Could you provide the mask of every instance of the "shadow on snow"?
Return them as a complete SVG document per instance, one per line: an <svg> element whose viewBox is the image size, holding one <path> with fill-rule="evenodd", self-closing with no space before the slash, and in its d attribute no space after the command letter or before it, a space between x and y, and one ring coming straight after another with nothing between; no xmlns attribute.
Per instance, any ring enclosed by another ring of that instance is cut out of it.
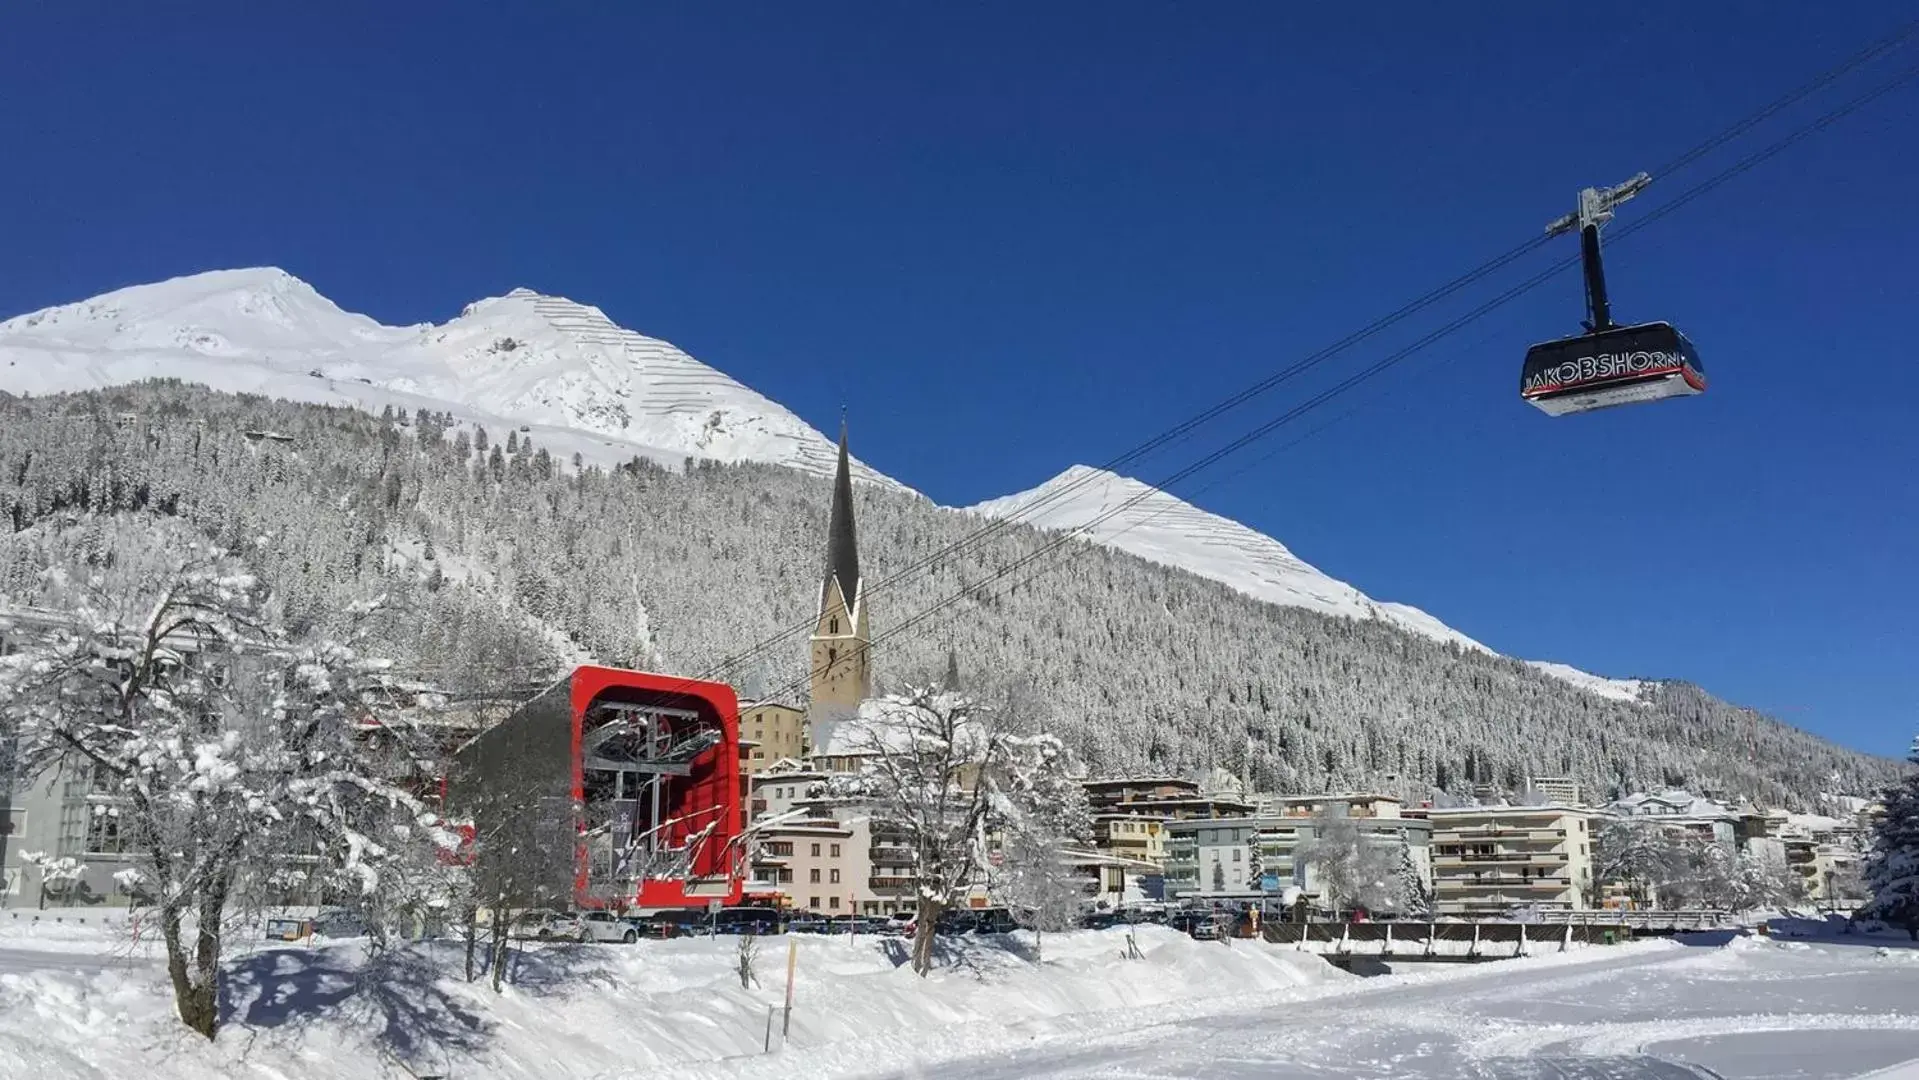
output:
<svg viewBox="0 0 1919 1080"><path fill-rule="evenodd" d="M395 947L369 957L358 943L307 949L271 949L240 958L227 965L222 987L221 1024L244 1026L254 1034L295 1030L322 1018L337 1019L358 1030L368 1031L377 1050L414 1068L444 1066L454 1057L473 1056L489 1045L495 1026L474 1003L481 994L491 994L487 972L470 985L463 980L463 951L457 944L431 943ZM612 974L591 946L567 945L509 952L508 983L515 992L544 997L587 985L613 986Z"/></svg>

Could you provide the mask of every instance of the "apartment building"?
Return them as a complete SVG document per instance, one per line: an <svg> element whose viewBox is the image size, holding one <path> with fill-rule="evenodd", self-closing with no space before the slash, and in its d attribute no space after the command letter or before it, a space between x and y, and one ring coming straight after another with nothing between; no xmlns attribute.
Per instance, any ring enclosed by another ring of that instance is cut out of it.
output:
<svg viewBox="0 0 1919 1080"><path fill-rule="evenodd" d="M1177 821L1166 825L1165 888L1168 899L1239 899L1280 896L1295 888L1316 904L1326 904L1320 884L1302 850L1317 838L1319 815L1334 806L1357 806L1366 812L1349 812L1366 840L1410 857L1420 878L1431 883L1430 839L1433 826L1426 820L1401 816L1397 800L1380 795L1284 797L1291 812L1250 817Z"/></svg>
<svg viewBox="0 0 1919 1080"><path fill-rule="evenodd" d="M742 742L752 743L745 767L749 774L757 774L784 760L798 761L806 756L806 711L795 706L773 701L745 701L740 703L740 730Z"/></svg>
<svg viewBox="0 0 1919 1080"><path fill-rule="evenodd" d="M1499 915L1519 906L1552 910L1571 910L1589 907L1592 899L1592 810L1549 803L1537 806L1479 806L1428 810L1431 832L1435 908L1441 915Z"/></svg>
<svg viewBox="0 0 1919 1080"><path fill-rule="evenodd" d="M1732 808L1714 799L1698 796L1683 790L1674 789L1656 793L1636 793L1615 801L1604 808L1607 816L1653 823L1670 832L1685 833L1732 848L1737 846L1740 836L1741 817Z"/></svg>
<svg viewBox="0 0 1919 1080"><path fill-rule="evenodd" d="M868 888L870 838L863 820L842 821L825 815L770 827L761 833L751 860L752 877L784 895L791 907L829 915L879 910Z"/></svg>

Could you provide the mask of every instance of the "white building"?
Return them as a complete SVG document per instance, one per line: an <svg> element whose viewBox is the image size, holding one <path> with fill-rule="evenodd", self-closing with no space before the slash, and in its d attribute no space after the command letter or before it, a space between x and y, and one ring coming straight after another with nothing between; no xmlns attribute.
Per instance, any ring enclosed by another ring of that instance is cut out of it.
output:
<svg viewBox="0 0 1919 1080"><path fill-rule="evenodd" d="M1316 904L1326 901L1308 862L1299 858L1300 848L1315 839L1317 815L1334 806L1342 807L1367 839L1409 854L1420 877L1431 883L1430 840L1432 826L1425 820L1401 816L1398 799L1376 795L1270 797L1261 804L1274 813L1245 817L1176 821L1166 824L1165 886L1168 899L1234 899L1273 898L1296 888Z"/></svg>
<svg viewBox="0 0 1919 1080"><path fill-rule="evenodd" d="M1436 911L1449 915L1499 915L1519 906L1562 911L1589 908L1592 897L1592 810L1549 803L1542 806L1483 806L1430 809Z"/></svg>

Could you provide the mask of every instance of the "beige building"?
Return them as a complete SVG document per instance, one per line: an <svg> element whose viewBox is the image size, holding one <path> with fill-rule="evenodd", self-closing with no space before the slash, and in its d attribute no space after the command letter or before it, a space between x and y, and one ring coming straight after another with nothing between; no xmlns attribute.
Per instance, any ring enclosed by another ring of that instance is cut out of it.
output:
<svg viewBox="0 0 1919 1080"><path fill-rule="evenodd" d="M829 915L857 913L863 900L868 900L868 839L863 821L841 822L827 815L768 828L761 832L752 863L754 877L782 893L791 907Z"/></svg>
<svg viewBox="0 0 1919 1080"><path fill-rule="evenodd" d="M782 760L800 761L807 753L806 712L798 707L770 701L751 701L740 703L741 740L751 743L746 763L747 773L756 775Z"/></svg>
<svg viewBox="0 0 1919 1080"><path fill-rule="evenodd" d="M1550 803L1542 806L1484 806L1430 809L1435 908L1442 915L1498 915L1516 907L1534 906L1549 910L1587 909L1592 903L1592 810Z"/></svg>
<svg viewBox="0 0 1919 1080"><path fill-rule="evenodd" d="M1530 793L1537 795L1553 803L1571 806L1584 805L1581 784L1576 779L1568 777L1533 777L1528 780L1528 789Z"/></svg>

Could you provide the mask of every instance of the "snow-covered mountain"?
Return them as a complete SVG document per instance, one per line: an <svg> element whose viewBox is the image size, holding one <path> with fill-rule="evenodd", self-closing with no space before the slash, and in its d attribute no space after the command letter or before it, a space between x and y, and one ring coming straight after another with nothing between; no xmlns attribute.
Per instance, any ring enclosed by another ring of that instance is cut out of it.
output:
<svg viewBox="0 0 1919 1080"><path fill-rule="evenodd" d="M1258 600L1313 610L1326 614L1381 621L1431 639L1489 653L1494 651L1415 606L1375 600L1351 585L1327 575L1296 556L1280 542L1242 524L1204 510L1142 482L1093 467L1077 465L1033 489L974 505L970 511L991 518L1014 518L1040 528L1079 533L1091 541L1216 581ZM1537 669L1596 694L1622 701L1640 701L1640 682L1602 678L1562 664L1534 662Z"/></svg>
<svg viewBox="0 0 1919 1080"><path fill-rule="evenodd" d="M228 391L379 411L428 409L501 432L519 427L556 456L609 464L641 454L671 465L686 457L764 462L824 475L834 467L836 444L790 411L668 343L618 326L596 307L523 289L472 303L448 323L393 327L342 309L304 282L277 268L208 272L127 288L0 322L0 390L38 395L95 389L155 378L171 378ZM1299 559L1277 540L1132 479L1077 465L1035 489L973 506L972 512L1055 530L1081 531L1093 541L1226 584L1258 600L1386 623L1435 640L1487 652L1493 651L1418 608L1374 599ZM1539 662L1538 669L1603 697L1638 702L1642 683L1601 678L1562 664ZM904 488L863 463L854 462L861 480Z"/></svg>
<svg viewBox="0 0 1919 1080"><path fill-rule="evenodd" d="M724 461L752 460L825 474L835 463L835 443L782 406L665 342L618 326L595 307L522 289L471 304L450 322L394 328L343 310L304 282L276 268L208 272L120 290L0 322L0 390L41 394L86 390L165 376L218 389L360 408L444 411L500 431L523 426L553 453L606 463L641 454L672 464L688 455ZM897 486L896 482L859 463L861 479Z"/></svg>

